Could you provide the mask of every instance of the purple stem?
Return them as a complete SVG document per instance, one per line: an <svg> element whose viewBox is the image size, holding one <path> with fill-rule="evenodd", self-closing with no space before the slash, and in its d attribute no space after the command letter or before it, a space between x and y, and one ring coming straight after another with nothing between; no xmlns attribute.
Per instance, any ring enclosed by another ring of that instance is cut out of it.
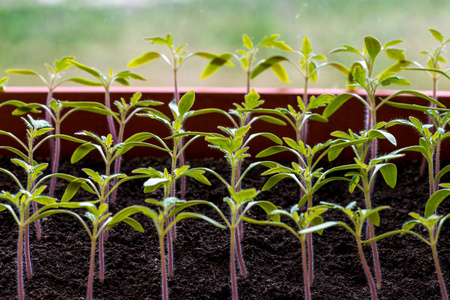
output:
<svg viewBox="0 0 450 300"><path fill-rule="evenodd" d="M105 264L104 259L104 245L105 231L104 231L100 234L99 241L99 264L100 270L99 268L100 274L100 279L101 283L104 283Z"/></svg>
<svg viewBox="0 0 450 300"><path fill-rule="evenodd" d="M88 284L86 300L92 300L93 298L93 280L94 276L95 258L96 244L96 240L92 240L94 241L91 241L91 250L90 265L88 279Z"/></svg>
<svg viewBox="0 0 450 300"><path fill-rule="evenodd" d="M305 300L309 300L311 299L311 295L310 290L311 282L309 281L309 277L307 263L307 258L305 246L305 242L302 238L301 240L302 260L303 276L304 282L305 296Z"/></svg>
<svg viewBox="0 0 450 300"><path fill-rule="evenodd" d="M23 275L23 246L24 228L21 224L19 227L18 243L17 258L17 278L18 294L19 300L24 300L25 298L24 280Z"/></svg>
<svg viewBox="0 0 450 300"><path fill-rule="evenodd" d="M449 299L448 296L442 273L440 267L438 255L436 247L436 244L433 244L432 247L433 257L435 265L436 271L438 278L439 281L442 298L442 299L447 300Z"/></svg>
<svg viewBox="0 0 450 300"><path fill-rule="evenodd" d="M231 231L230 244L230 269L231 275L232 295L232 300L238 300L238 292L237 287L236 272L235 251L235 238L236 232L235 234L236 229L232 229Z"/></svg>
<svg viewBox="0 0 450 300"><path fill-rule="evenodd" d="M377 300L377 293L372 275L371 275L369 267L365 258L361 242L359 237L357 241L360 258L363 265L363 268L368 281L371 293L371 299L373 300Z"/></svg>
<svg viewBox="0 0 450 300"><path fill-rule="evenodd" d="M168 255L168 276L171 277L173 276L173 247L172 249L173 243L173 239L171 230L169 230L167 234ZM169 226L169 223L170 221L167 217L165 221L166 222L166 226Z"/></svg>
<svg viewBox="0 0 450 300"><path fill-rule="evenodd" d="M160 236L160 246L161 266L161 270L162 290L162 299L164 300L168 300L168 280L167 275L165 254L164 241L164 236Z"/></svg>
<svg viewBox="0 0 450 300"><path fill-rule="evenodd" d="M313 284L314 276L314 259L313 240L312 233L308 234L307 233L307 238L306 245L307 243L308 261L308 277L309 275L308 281L309 285L308 289Z"/></svg>
<svg viewBox="0 0 450 300"><path fill-rule="evenodd" d="M27 275L29 280L31 280L33 276L32 266L30 254L29 234L29 227L30 227L29 223L25 225L25 233L24 248L24 252L26 265ZM29 216L29 211L27 208L26 216L26 220L28 220Z"/></svg>
<svg viewBox="0 0 450 300"><path fill-rule="evenodd" d="M53 174L57 173L59 164L60 146L61 140L58 138L57 137L54 143L53 157L52 162L52 174ZM56 177L52 177L50 187L49 196L52 197L53 197L56 185ZM58 128L56 134L60 134Z"/></svg>
<svg viewBox="0 0 450 300"><path fill-rule="evenodd" d="M239 226L236 230L235 235L236 235L235 239L236 243L235 252L236 250L239 266L241 273L242 277L245 278L247 277L247 272L244 260L243 259L241 245L240 241L242 238L241 236L240 238Z"/></svg>
<svg viewBox="0 0 450 300"><path fill-rule="evenodd" d="M112 116L108 114L107 118L109 131L111 133L114 143L117 143L118 139L115 126L114 125L114 121ZM111 110L110 97L109 88L106 88L105 91L105 106L109 109Z"/></svg>
<svg viewBox="0 0 450 300"><path fill-rule="evenodd" d="M121 156L118 156L115 161L114 172L114 174L116 174L120 173L121 162L122 158ZM117 191L117 187L113 192L111 196L110 204L115 204L116 197ZM113 186L115 186L117 184L118 180L117 178L113 180Z"/></svg>

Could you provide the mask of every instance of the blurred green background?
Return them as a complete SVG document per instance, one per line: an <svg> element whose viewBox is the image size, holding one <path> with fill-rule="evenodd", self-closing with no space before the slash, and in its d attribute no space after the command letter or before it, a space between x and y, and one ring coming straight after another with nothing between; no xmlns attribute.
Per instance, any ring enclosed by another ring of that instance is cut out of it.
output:
<svg viewBox="0 0 450 300"><path fill-rule="evenodd" d="M349 64L358 57L349 53L328 55L329 51L346 43L362 49L364 35L372 35L384 43L393 39L402 39L408 58L426 64L426 57L418 51L436 47L438 42L429 34L428 28L438 29L446 38L450 36L450 1L445 0L244 0L13 0L0 0L0 25L1 31L0 54L0 77L4 76L4 70L10 68L28 68L46 74L44 63L50 63L64 56L75 56L78 61L98 69L105 73L111 68L116 72L125 69L128 62L146 51L158 50L163 52L167 49L143 40L142 37L163 36L171 32L176 45L188 44L188 51L207 51L215 53L232 52L241 47L241 36L245 33L258 43L264 35L280 34L282 40L295 49L299 48L302 40L306 35L311 40L314 52L324 54L331 60ZM179 86L195 87L200 86L245 86L245 76L238 65L233 68L225 68L208 79L200 80L201 71L207 62L199 58L191 58L180 71ZM133 85L172 86L172 78L168 66L162 61L157 61L133 70L147 78L148 82L133 82ZM302 81L292 66L286 66L293 83L284 85L269 71L253 81L253 86L278 87L302 87ZM313 88L344 88L346 79L335 70L323 68ZM400 74L413 82L413 89L429 89L432 84L424 72L405 71ZM41 85L39 80L29 77L11 75L9 85ZM258 51L258 59L278 53L274 50ZM450 85L445 78L440 81L440 89L449 89ZM379 65L380 70L390 62L384 56ZM89 77L83 73L77 75ZM77 72L69 69L68 73Z"/></svg>

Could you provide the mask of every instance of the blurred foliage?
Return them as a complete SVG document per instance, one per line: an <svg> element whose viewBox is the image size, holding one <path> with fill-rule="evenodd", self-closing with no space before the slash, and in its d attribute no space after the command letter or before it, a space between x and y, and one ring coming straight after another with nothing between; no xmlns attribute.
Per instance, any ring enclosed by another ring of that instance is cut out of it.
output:
<svg viewBox="0 0 450 300"><path fill-rule="evenodd" d="M256 42L266 35L276 33L294 49L298 50L304 37L308 36L318 53L326 53L344 43L362 47L364 35L372 35L383 42L394 39L404 39L407 57L425 64L426 58L418 51L435 47L435 40L429 35L428 28L435 28L448 37L450 1L446 0L425 1L421 0L250 0L95 0L2 0L0 4L0 27L2 31L0 42L0 73L9 68L26 68L42 72L42 64L66 56L75 56L77 60L107 72L109 68L123 69L129 60L150 49L150 44L141 38L152 36L164 36L170 32L180 44L188 44L189 51L205 51L218 53L229 52L240 47L241 37L244 32ZM227 68L202 82L199 78L205 62L192 59L180 73L180 86L245 86L245 78L238 68ZM136 70L147 78L150 86L172 86L171 75L159 62ZM288 65L292 85L280 83L271 74L263 75L253 82L255 86L301 87L303 82ZM345 80L334 70L323 68L319 81L310 87L345 87ZM430 89L431 85L427 77L419 72L405 71L402 75L410 80L416 89ZM10 78L9 85L40 85L39 81L35 81L31 78ZM327 55L329 59L349 64L349 58L344 55ZM277 53L272 49L261 51L260 58ZM443 81L439 89L447 89L450 85Z"/></svg>

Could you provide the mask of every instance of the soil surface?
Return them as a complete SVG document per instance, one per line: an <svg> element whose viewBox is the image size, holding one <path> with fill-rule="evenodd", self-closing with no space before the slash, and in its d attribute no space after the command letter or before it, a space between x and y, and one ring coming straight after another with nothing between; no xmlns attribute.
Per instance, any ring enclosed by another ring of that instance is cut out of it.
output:
<svg viewBox="0 0 450 300"><path fill-rule="evenodd" d="M42 221L43 237L39 242L32 227L31 248L34 276L32 280L25 279L26 299L85 299L89 264L90 242L86 233L78 221L67 215L54 215ZM175 265L174 277L169 280L169 299L231 299L229 233L199 220L187 220L179 223L174 249ZM246 224L242 244L248 275L245 279L238 276L239 299L304 299L300 244L290 232L280 228ZM146 232L142 234L123 223L110 231L110 236L105 245L106 277L104 284L100 283L96 272L94 288L94 299L161 299L160 257L157 237L152 221L140 214L134 216L143 226ZM441 299L440 291L430 248L414 236L394 236L378 242L383 280L378 299ZM311 290L313 299L370 299L370 291L359 258L355 239L343 227L331 227L321 235L314 234L315 267L314 280ZM419 176L419 162L398 163L398 183L394 190L378 179L372 201L374 207L387 205L392 208L381 213L381 226L375 229L377 234L401 228L402 224L410 219L408 212L423 213L428 191L427 176ZM0 215L0 299L17 299L16 257L18 228L10 214L4 210ZM223 198L228 194L223 184L212 176L207 175L213 185L206 186L189 179L186 199L204 199L212 202L228 213ZM142 180L126 182L119 190L117 203L110 208L112 212L137 204L144 205L145 198L161 198L161 193L143 194ZM349 193L347 183L337 182L323 187L314 199L317 205L321 200L346 205L354 200L364 207L361 192ZM270 190L259 194L258 198L268 200L286 209L298 202L299 196L298 188L293 181L284 180ZM449 223L443 229L438 247L445 282L450 283L450 254ZM151 166L159 170L169 166L168 160L147 158L125 162L122 170L129 175L134 168ZM205 166L225 175L230 172L224 159L187 160L191 166ZM86 166L103 173L101 163L83 161L74 165L63 162L60 172L81 176L81 168ZM249 174L243 187L261 189L267 177L258 175L265 169L261 168ZM5 175L0 176L0 189L16 193L17 189ZM346 220L339 212L329 211L323 215L325 220ZM218 216L213 210L198 206L192 211L201 212L219 221ZM444 201L439 210L440 214L450 214L450 201ZM11 170L16 168L6 159L0 159L1 166ZM264 214L256 209L249 214L252 218L264 219ZM56 196L62 195L66 183L59 181ZM372 268L370 246L364 246L366 256ZM79 193L77 200L92 200L87 194ZM418 228L420 233L425 234L423 228Z"/></svg>

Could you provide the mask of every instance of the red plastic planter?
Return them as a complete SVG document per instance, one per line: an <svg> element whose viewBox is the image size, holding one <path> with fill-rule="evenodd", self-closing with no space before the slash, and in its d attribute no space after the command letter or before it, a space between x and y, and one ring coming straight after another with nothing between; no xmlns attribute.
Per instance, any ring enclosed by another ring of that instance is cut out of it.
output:
<svg viewBox="0 0 450 300"><path fill-rule="evenodd" d="M308 143L312 145L319 142L323 142L330 138L330 133L335 130L342 130L347 131L349 128L356 132L362 130L364 125L364 106L358 101L352 98L335 113L331 116L328 123L311 122L309 128ZM244 101L245 89L241 88L194 88L196 99L193 109L197 109L213 107L228 110L234 107L233 103L240 103ZM63 122L61 132L70 135L82 130L88 130L100 135L107 135L107 117L84 112L75 112ZM255 88L265 102L263 107L268 108L285 107L289 104L296 106L297 96L302 95L302 89ZM169 88L131 87L112 87L111 92L112 101L118 100L122 97L128 100L135 91L143 92L143 99L159 100L167 104L173 97L173 90ZM90 87L59 87L54 94L55 99L66 101L104 101L104 88ZM0 94L0 102L13 99L28 102L45 103L47 89L43 87L7 87L5 92ZM199 131L217 131L217 126L232 126L226 118L217 114L210 114L193 118L187 122L185 129ZM137 117L126 127L126 136L141 131L148 131L164 137L169 135L169 131L160 123L147 118ZM12 107L5 107L0 109L1 130L9 131L20 137L25 137L25 124L19 117L11 115ZM397 118L406 118L412 114L426 122L423 113L395 108L386 105L378 112L378 121L387 121ZM417 144L419 137L414 131L403 126L397 126L389 130L397 138L399 147ZM219 151L210 149L202 139L193 143L187 151L187 157L218 157L222 155ZM254 124L251 132L266 131L274 133L281 137L293 137L293 132L291 128L259 122ZM164 154L155 150L136 148L129 152L126 156L159 156ZM253 142L250 152L254 155L272 143L262 138ZM77 145L71 142L63 141L61 156L68 159ZM317 96L324 93L336 94L345 93L345 90L329 89L311 89L309 94ZM425 101L415 97L406 95L397 97L398 101L426 105ZM450 92L441 92L438 99L446 105L450 105ZM380 152L385 153L396 149L386 142L380 141ZM0 136L0 145L15 145L9 137ZM387 90L378 92L379 97L386 97L396 92ZM48 156L48 146L40 148L38 155ZM166 104L157 108L165 113L170 114ZM442 154L443 159L449 159L450 155L444 150ZM180 94L185 93L189 89L181 87ZM416 159L418 155L407 155L411 159ZM351 157L344 154L342 158L347 160ZM10 155L5 150L3 155Z"/></svg>

